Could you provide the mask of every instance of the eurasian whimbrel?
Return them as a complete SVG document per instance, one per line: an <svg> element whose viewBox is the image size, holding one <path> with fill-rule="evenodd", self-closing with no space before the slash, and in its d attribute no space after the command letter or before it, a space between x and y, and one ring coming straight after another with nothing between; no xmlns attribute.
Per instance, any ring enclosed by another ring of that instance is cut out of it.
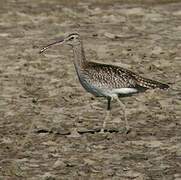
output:
<svg viewBox="0 0 181 180"><path fill-rule="evenodd" d="M109 116L111 107L111 101L113 98L117 100L122 108L124 113L124 117L127 130L129 130L129 125L127 120L126 111L125 105L120 101L119 97L124 96L129 96L135 93L143 92L148 89L153 89L157 88L162 89L166 89L170 87L166 84L160 83L160 82L145 78L131 71L121 67L112 65L96 63L96 62L87 61L84 52L83 43L79 34L77 33L71 33L65 37L61 38L54 42L48 45L41 49L40 53L44 52L47 49L51 46L57 44L62 44L64 43L69 45L72 47L74 56L74 63L75 69L81 85L90 93L94 95L99 97L103 97L107 98L107 110L104 122L100 132L104 132L105 126L106 126L106 122Z"/></svg>

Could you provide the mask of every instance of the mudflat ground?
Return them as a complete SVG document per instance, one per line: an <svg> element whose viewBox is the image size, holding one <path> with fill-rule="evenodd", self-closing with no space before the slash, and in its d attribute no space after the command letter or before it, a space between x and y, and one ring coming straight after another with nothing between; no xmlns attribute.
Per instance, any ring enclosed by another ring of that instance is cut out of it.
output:
<svg viewBox="0 0 181 180"><path fill-rule="evenodd" d="M181 180L181 174L181 1L154 0L136 1L101 1L97 0L89 1L74 1L42 0L38 1L32 0L11 0L5 1L1 0L0 5L0 142L0 179L5 180L27 179L32 180L73 180L86 179L141 180ZM122 99L127 107L128 119L132 131L127 135L121 130L124 126L120 107L116 102L112 102L112 116L107 125L107 130L115 130L101 134L95 131L101 127L105 113L106 100L96 98L85 92L78 82L72 62L73 57L71 49L65 46L52 48L42 55L38 54L40 48L60 36L73 31L79 32L82 36L87 59L107 63L115 64L125 67L146 77L161 81L170 84L170 89L166 91L149 91L135 96ZM76 127L79 133L79 137L70 137Z"/></svg>

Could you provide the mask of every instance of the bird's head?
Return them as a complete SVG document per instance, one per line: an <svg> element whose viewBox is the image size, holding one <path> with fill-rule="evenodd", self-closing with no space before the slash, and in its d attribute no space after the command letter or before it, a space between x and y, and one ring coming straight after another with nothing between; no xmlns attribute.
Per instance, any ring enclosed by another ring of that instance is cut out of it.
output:
<svg viewBox="0 0 181 180"><path fill-rule="evenodd" d="M40 53L43 53L45 50L54 45L62 44L66 44L71 46L75 46L80 44L81 42L80 35L77 33L72 33L64 37L62 37L52 43L49 44L44 47L40 50Z"/></svg>

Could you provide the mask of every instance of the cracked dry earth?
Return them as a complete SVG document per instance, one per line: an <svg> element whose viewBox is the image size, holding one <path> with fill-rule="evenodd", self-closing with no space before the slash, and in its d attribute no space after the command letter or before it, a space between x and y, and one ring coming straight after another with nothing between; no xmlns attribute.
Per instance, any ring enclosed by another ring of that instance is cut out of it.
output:
<svg viewBox="0 0 181 180"><path fill-rule="evenodd" d="M181 36L181 2L162 0L157 5L157 1L146 0L142 1L108 1L74 1L42 0L38 1L32 0L9 0L0 2L0 107L0 179L5 180L73 180L86 179L141 180L181 180L181 174ZM171 88L166 91L150 91L130 97L121 99L127 105L128 119L132 130L128 135L122 132L124 124L120 107L116 102L112 102L112 116L107 125L107 132L103 134L98 133L105 115L106 99L96 98L85 92L78 82L72 62L73 56L69 47L64 46L51 48L44 55L37 54L41 47L65 33L77 31L82 35L87 59L100 62L116 64L125 67L146 77L161 81L169 84ZM74 132L76 127L79 133L79 137L71 137L69 133Z"/></svg>

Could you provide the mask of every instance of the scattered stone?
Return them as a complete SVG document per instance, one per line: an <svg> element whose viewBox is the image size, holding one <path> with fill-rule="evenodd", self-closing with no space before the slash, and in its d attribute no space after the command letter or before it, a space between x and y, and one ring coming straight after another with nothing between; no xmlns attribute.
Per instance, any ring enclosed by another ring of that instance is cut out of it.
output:
<svg viewBox="0 0 181 180"><path fill-rule="evenodd" d="M59 168L63 168L67 166L66 165L62 160L59 159L54 163L53 168L55 169Z"/></svg>
<svg viewBox="0 0 181 180"><path fill-rule="evenodd" d="M162 53L163 51L161 47L157 46L156 45L152 51L152 54L158 55Z"/></svg>
<svg viewBox="0 0 181 180"><path fill-rule="evenodd" d="M41 144L49 146L54 146L58 144L53 141L47 141L45 142L44 142Z"/></svg>
<svg viewBox="0 0 181 180"><path fill-rule="evenodd" d="M110 15L105 15L102 17L103 21L104 22L108 22L115 23L126 22L126 18L124 16L118 17L120 16Z"/></svg>
<svg viewBox="0 0 181 180"><path fill-rule="evenodd" d="M50 174L52 173L47 172L43 175L42 179L45 180L56 180L56 179L55 175Z"/></svg>
<svg viewBox="0 0 181 180"><path fill-rule="evenodd" d="M105 31L104 36L105 36L111 39L114 39L116 37L115 34L110 33L106 32Z"/></svg>
<svg viewBox="0 0 181 180"><path fill-rule="evenodd" d="M172 14L176 16L181 16L181 10L177 11Z"/></svg>
<svg viewBox="0 0 181 180"><path fill-rule="evenodd" d="M127 15L135 15L140 16L144 15L144 9L142 8L138 8L140 7L136 8L124 9L122 9L121 12Z"/></svg>
<svg viewBox="0 0 181 180"><path fill-rule="evenodd" d="M94 165L95 163L96 162L92 160L87 158L84 158L84 162L89 165Z"/></svg>
<svg viewBox="0 0 181 180"><path fill-rule="evenodd" d="M8 137L4 137L1 141L6 144L10 144L13 143L13 139L11 139Z"/></svg>
<svg viewBox="0 0 181 180"><path fill-rule="evenodd" d="M181 180L181 174L175 174L174 177L175 177L174 180Z"/></svg>
<svg viewBox="0 0 181 180"><path fill-rule="evenodd" d="M145 18L145 22L146 21L158 22L163 20L163 16L162 18L161 14L155 13L147 13L144 18Z"/></svg>

